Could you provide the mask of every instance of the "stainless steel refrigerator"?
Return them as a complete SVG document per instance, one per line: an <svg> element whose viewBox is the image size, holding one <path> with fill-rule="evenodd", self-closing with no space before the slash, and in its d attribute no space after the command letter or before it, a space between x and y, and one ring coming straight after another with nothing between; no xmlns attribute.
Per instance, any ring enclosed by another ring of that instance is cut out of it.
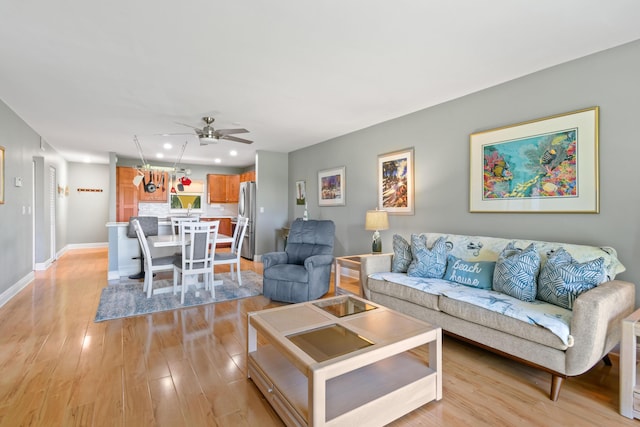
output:
<svg viewBox="0 0 640 427"><path fill-rule="evenodd" d="M241 182L239 192L238 215L249 219L247 228L242 246L241 255L245 259L253 260L255 252L255 228L254 230L256 211L256 182Z"/></svg>

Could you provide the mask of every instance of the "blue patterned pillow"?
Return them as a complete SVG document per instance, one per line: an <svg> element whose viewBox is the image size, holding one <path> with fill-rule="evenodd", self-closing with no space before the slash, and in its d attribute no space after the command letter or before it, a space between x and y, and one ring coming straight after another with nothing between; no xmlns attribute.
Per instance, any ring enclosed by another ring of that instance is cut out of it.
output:
<svg viewBox="0 0 640 427"><path fill-rule="evenodd" d="M406 273L410 264L412 260L411 248L408 242L401 236L397 234L393 234L393 250L394 252L392 264L392 272L402 273Z"/></svg>
<svg viewBox="0 0 640 427"><path fill-rule="evenodd" d="M578 263L564 248L560 248L550 255L546 263L540 272L538 283L538 290L537 295L539 299L571 310L575 299L582 293L598 285L606 278L603 257L582 263Z"/></svg>
<svg viewBox="0 0 640 427"><path fill-rule="evenodd" d="M446 280L462 284L467 286L484 289L492 289L492 285L494 270L496 263L489 261L465 261L449 254L447 261L447 266L445 274L443 278Z"/></svg>
<svg viewBox="0 0 640 427"><path fill-rule="evenodd" d="M538 275L540 262L540 256L534 244L530 244L525 250L516 248L514 242L510 242L499 255L494 272L493 283L493 289L524 301L531 302L535 300L536 296L536 280Z"/></svg>
<svg viewBox="0 0 640 427"><path fill-rule="evenodd" d="M431 249L427 249L427 236L412 234L411 239L411 246L412 260L407 271L408 276L431 278L442 278L446 269L447 253L446 241L445 237L440 237L433 245Z"/></svg>

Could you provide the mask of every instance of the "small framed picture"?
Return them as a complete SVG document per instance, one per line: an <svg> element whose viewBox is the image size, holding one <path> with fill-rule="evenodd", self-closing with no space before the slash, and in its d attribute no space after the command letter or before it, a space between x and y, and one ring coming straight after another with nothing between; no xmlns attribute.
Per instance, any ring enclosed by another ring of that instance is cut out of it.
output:
<svg viewBox="0 0 640 427"><path fill-rule="evenodd" d="M299 181L296 181L296 190L295 188L296 193L295 195L296 201L296 205L305 205L306 203L306 188L304 179Z"/></svg>
<svg viewBox="0 0 640 427"><path fill-rule="evenodd" d="M319 206L336 206L345 205L345 166L336 168L323 170L318 172L318 188Z"/></svg>
<svg viewBox="0 0 640 427"><path fill-rule="evenodd" d="M414 148L410 148L384 154L378 155L378 209L387 211L389 214L408 215L414 215Z"/></svg>

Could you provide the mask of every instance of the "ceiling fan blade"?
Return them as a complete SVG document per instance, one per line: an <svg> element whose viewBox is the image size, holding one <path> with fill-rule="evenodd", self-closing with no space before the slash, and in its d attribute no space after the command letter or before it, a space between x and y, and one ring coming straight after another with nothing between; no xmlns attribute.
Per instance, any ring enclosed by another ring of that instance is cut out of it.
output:
<svg viewBox="0 0 640 427"><path fill-rule="evenodd" d="M251 144L254 142L252 141L232 136L222 136L221 139L233 141L247 144Z"/></svg>
<svg viewBox="0 0 640 427"><path fill-rule="evenodd" d="M200 130L201 129L195 126L179 122L174 122L174 123L184 126L192 128L196 130Z"/></svg>
<svg viewBox="0 0 640 427"><path fill-rule="evenodd" d="M245 129L219 129L215 131L216 134L221 136L233 134L244 133L248 133L249 131Z"/></svg>

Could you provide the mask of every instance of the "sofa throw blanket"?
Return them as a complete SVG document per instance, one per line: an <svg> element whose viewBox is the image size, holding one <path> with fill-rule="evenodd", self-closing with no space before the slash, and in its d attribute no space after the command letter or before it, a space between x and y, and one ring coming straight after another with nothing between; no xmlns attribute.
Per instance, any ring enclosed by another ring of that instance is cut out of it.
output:
<svg viewBox="0 0 640 427"><path fill-rule="evenodd" d="M499 292L489 290L474 288L440 279L413 277L408 276L404 273L382 272L370 275L371 279L383 280L410 287L434 295L443 295L449 298L478 306L524 322L546 328L561 339L563 343L569 347L573 346L573 338L570 334L570 325L573 311L541 301L526 302Z"/></svg>

